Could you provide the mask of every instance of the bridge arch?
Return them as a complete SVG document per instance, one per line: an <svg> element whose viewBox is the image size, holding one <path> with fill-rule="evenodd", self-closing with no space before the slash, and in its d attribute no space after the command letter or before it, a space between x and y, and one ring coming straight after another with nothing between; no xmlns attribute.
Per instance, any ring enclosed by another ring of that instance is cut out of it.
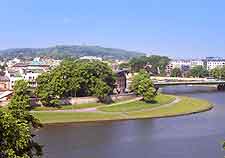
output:
<svg viewBox="0 0 225 158"><path fill-rule="evenodd" d="M219 84L217 87L218 90L221 91L225 91L225 84Z"/></svg>

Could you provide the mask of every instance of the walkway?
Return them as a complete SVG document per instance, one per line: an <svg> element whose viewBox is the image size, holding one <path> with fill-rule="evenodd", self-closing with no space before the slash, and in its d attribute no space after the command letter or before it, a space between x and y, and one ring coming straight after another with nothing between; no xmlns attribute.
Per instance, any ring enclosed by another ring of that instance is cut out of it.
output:
<svg viewBox="0 0 225 158"><path fill-rule="evenodd" d="M129 103L140 100L143 98L141 97L136 97L136 98L129 100L116 103L108 105L104 105L96 107L90 108L78 109L64 110L44 111L30 111L33 112L91 112L108 113L112 113L117 114L115 113L121 114L125 116L126 116L126 112L107 112L99 111L98 108L103 107L109 107L113 106L118 105ZM177 96L173 102L166 104L156 107L148 109L143 109L135 111L136 112L147 111L151 111L167 107L171 106L181 101L181 98Z"/></svg>

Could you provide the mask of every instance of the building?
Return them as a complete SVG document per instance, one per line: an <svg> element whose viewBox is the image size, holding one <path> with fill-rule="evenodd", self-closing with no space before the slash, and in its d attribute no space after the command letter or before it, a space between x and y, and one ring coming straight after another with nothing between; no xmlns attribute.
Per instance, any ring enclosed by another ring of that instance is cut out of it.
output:
<svg viewBox="0 0 225 158"><path fill-rule="evenodd" d="M119 94L124 93L126 92L128 88L127 85L128 85L127 82L127 77L128 71L126 70L120 70L116 72L116 93Z"/></svg>
<svg viewBox="0 0 225 158"><path fill-rule="evenodd" d="M21 80L24 79L20 71L10 70L6 70L5 75L8 79L9 77L9 84L8 89L11 90L13 89L14 85L17 80Z"/></svg>
<svg viewBox="0 0 225 158"><path fill-rule="evenodd" d="M5 91L9 89L9 87L10 79L6 76L0 76L0 91Z"/></svg>
<svg viewBox="0 0 225 158"><path fill-rule="evenodd" d="M166 70L167 75L169 76L174 68L178 68L184 71L188 71L186 70L191 68L191 60L179 59L174 59L176 60L171 60L169 64L167 65Z"/></svg>
<svg viewBox="0 0 225 158"><path fill-rule="evenodd" d="M10 90L13 89L14 85L17 80L21 80L23 79L29 82L30 86L34 88L37 86L36 80L39 75L43 73L48 71L50 69L50 65L49 65L37 60L35 60L28 63L17 63L12 66L5 71L5 76L9 78L9 88Z"/></svg>
<svg viewBox="0 0 225 158"><path fill-rule="evenodd" d="M213 69L218 67L222 67L225 66L225 59L214 59L210 58L209 60L208 57L205 61L205 64L208 71L209 69L209 71Z"/></svg>
<svg viewBox="0 0 225 158"><path fill-rule="evenodd" d="M190 70L192 68L196 66L204 66L204 60L200 59L174 59L175 60L171 60L169 64L167 65L166 70L167 75L170 75L172 71L174 68L178 68L181 69L182 72L186 72Z"/></svg>
<svg viewBox="0 0 225 158"><path fill-rule="evenodd" d="M82 57L79 58L85 60L85 59L88 60L97 60L102 61L102 58L94 56L84 56Z"/></svg>

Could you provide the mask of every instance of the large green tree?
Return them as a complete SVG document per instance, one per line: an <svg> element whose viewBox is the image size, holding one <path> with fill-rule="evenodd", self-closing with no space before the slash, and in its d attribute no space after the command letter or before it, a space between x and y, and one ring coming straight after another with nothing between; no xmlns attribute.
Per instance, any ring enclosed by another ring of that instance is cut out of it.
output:
<svg viewBox="0 0 225 158"><path fill-rule="evenodd" d="M136 57L131 59L129 62L131 69L132 72L138 72L142 69L143 69L147 66L151 69L147 69L154 75L164 75L166 66L168 65L170 60L169 58L164 56L153 55L148 57L146 56Z"/></svg>
<svg viewBox="0 0 225 158"><path fill-rule="evenodd" d="M40 145L33 140L34 135L32 133L32 129L40 127L41 125L37 119L32 116L29 112L29 108L30 104L28 93L28 83L22 80L15 82L14 92L13 96L8 106L9 110L5 112L0 112L0 157L3 158L27 158L40 157L42 154L42 150Z"/></svg>
<svg viewBox="0 0 225 158"><path fill-rule="evenodd" d="M45 73L39 76L37 80L38 84L36 89L36 93L39 98L44 105L50 105L50 106L58 104L61 98L79 96L77 97L84 96L92 96L94 95L98 97L102 100L102 96L108 95L113 92L115 81L115 76L110 67L105 63L99 61L91 60L65 60L56 68L50 72Z"/></svg>
<svg viewBox="0 0 225 158"><path fill-rule="evenodd" d="M220 79L224 79L225 77L225 66L221 67L217 67L213 69L210 71L210 75L214 77L215 78Z"/></svg>
<svg viewBox="0 0 225 158"><path fill-rule="evenodd" d="M182 77L182 72L180 68L175 68L173 69L172 69L171 73L171 77Z"/></svg>
<svg viewBox="0 0 225 158"><path fill-rule="evenodd" d="M137 96L143 96L143 100L147 102L149 102L153 101L156 94L156 89L155 91L154 85L150 78L150 76L146 71L142 70L138 73L138 74L133 77L131 85L131 90L135 92Z"/></svg>
<svg viewBox="0 0 225 158"><path fill-rule="evenodd" d="M199 77L203 78L204 77L208 77L209 76L209 72L208 71L205 67L201 66L196 66L192 68L191 67L190 73L192 77Z"/></svg>

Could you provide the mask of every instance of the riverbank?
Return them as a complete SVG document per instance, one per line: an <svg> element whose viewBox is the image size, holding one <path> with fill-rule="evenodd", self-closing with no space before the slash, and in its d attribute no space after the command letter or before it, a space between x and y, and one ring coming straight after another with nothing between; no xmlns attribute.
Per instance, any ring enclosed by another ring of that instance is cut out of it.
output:
<svg viewBox="0 0 225 158"><path fill-rule="evenodd" d="M213 108L212 104L207 101L203 100L186 97L178 97L170 95L165 95L159 94L161 95L157 96L154 103L150 103L148 104L141 101L136 101L111 105L107 105L95 107L95 110L89 112L85 112L79 111L81 112L71 111L44 111L34 112L33 115L39 119L43 124L62 123L70 123L74 122L75 123L85 122L108 121L112 121L125 120L136 119L155 118L172 117L192 114L200 112L207 111Z"/></svg>

